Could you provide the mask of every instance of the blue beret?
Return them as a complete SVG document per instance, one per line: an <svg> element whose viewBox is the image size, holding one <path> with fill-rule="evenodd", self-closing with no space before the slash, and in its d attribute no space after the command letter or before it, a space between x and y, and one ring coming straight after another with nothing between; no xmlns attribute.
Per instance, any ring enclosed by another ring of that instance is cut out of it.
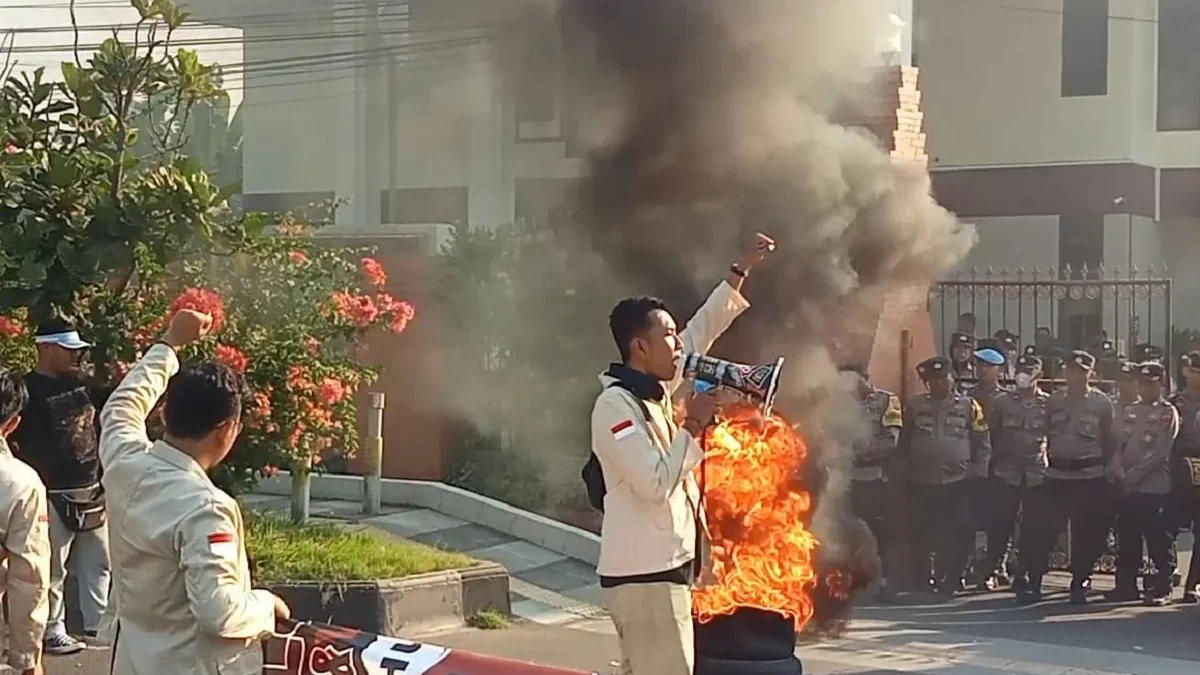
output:
<svg viewBox="0 0 1200 675"><path fill-rule="evenodd" d="M973 352L976 358L988 364L997 366L1005 364L1005 357L1000 351L988 348L987 349L983 349Z"/></svg>

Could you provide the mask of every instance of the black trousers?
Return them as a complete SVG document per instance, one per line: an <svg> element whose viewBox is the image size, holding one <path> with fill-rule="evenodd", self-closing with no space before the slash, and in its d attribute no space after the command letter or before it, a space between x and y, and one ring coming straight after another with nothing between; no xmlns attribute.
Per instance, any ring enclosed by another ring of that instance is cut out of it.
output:
<svg viewBox="0 0 1200 675"><path fill-rule="evenodd" d="M1193 536L1192 556L1185 582L1185 591L1193 591L1200 582L1200 499L1182 498L1177 501L1178 507L1182 514L1177 525L1181 528L1190 528Z"/></svg>
<svg viewBox="0 0 1200 675"><path fill-rule="evenodd" d="M1049 555L1059 535L1070 527L1070 551L1073 588L1083 587L1091 577L1093 568L1105 548L1114 513L1112 486L1104 478L1071 480L1067 479L1046 478L1040 490L1029 495L1029 517L1023 519L1021 526L1029 531L1028 546L1022 548L1020 559L1021 572L1027 577L1033 588L1038 588L1047 570Z"/></svg>
<svg viewBox="0 0 1200 675"><path fill-rule="evenodd" d="M1026 487L1014 486L998 478L993 477L987 481L986 488L979 493L982 501L982 523L987 539L987 550L976 566L975 572L981 581L997 572L1006 563L1020 514L1022 523L1017 544L1018 551L1024 553L1030 545L1030 528L1024 524L1028 518L1029 504L1036 500L1042 486Z"/></svg>
<svg viewBox="0 0 1200 675"><path fill-rule="evenodd" d="M918 582L930 579L940 588L957 588L964 572L973 547L975 520L973 516L971 494L975 481L962 480L949 484L933 485L919 484L910 486L910 494L915 510L913 541L913 572Z"/></svg>
<svg viewBox="0 0 1200 675"><path fill-rule="evenodd" d="M1141 570L1143 558L1143 544L1158 573L1152 578L1147 578L1144 583L1144 591L1149 595L1159 595L1170 592L1176 564L1173 542L1173 526L1170 520L1168 495L1131 494L1120 499L1117 515L1118 551L1116 565L1116 589L1121 590L1136 590L1138 576Z"/></svg>
<svg viewBox="0 0 1200 675"><path fill-rule="evenodd" d="M851 483L851 504L855 516L866 523L875 539L882 572L886 579L888 571L889 548L891 543L890 536L888 512L890 508L891 496L888 483L881 480L857 481Z"/></svg>

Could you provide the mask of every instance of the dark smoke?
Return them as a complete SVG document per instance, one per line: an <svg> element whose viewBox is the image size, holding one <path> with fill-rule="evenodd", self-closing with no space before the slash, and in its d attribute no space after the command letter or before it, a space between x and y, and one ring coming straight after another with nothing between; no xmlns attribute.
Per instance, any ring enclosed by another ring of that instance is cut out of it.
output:
<svg viewBox="0 0 1200 675"><path fill-rule="evenodd" d="M749 363L787 356L783 411L799 426L816 453L812 486L820 494L812 528L822 544L821 573L852 572L860 582L873 573L870 535L849 517L846 498L849 447L863 429L836 385L836 367L827 346L846 316L870 315L887 291L927 282L957 262L974 243L974 233L933 201L925 167L898 165L869 133L831 123L830 117L849 108L868 113L891 3L879 0L562 0L558 10L570 93L580 133L590 149L588 178L578 196L582 234L614 274L683 307L695 307L755 229L776 237L780 248L747 285L753 308L721 351L731 358ZM817 624L834 625L843 618L848 603L822 598Z"/></svg>

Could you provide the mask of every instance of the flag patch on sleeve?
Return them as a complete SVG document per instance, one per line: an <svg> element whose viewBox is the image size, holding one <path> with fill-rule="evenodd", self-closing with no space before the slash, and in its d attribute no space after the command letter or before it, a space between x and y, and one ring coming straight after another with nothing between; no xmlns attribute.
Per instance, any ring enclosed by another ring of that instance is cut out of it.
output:
<svg viewBox="0 0 1200 675"><path fill-rule="evenodd" d="M237 556L237 547L233 533L223 532L218 532L207 535L208 545L211 553L219 557L226 558L232 558Z"/></svg>
<svg viewBox="0 0 1200 675"><path fill-rule="evenodd" d="M634 422L630 419L626 419L611 427L611 432L615 441L619 441L624 439L631 435L635 432Z"/></svg>

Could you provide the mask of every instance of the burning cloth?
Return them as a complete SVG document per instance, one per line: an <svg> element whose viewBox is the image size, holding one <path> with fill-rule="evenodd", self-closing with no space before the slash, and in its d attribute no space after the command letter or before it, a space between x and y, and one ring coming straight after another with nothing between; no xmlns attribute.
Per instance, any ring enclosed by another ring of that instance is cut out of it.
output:
<svg viewBox="0 0 1200 675"><path fill-rule="evenodd" d="M443 647L382 636L353 629L314 623L289 621L281 623L277 631L264 643L264 675L589 675L584 672L536 665L453 650Z"/></svg>

